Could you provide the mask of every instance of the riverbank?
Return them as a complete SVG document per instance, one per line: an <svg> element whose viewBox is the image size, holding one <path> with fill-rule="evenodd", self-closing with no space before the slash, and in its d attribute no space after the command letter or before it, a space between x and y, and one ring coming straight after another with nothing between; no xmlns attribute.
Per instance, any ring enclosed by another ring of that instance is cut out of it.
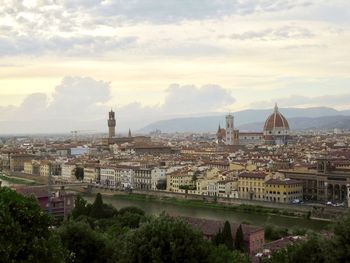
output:
<svg viewBox="0 0 350 263"><path fill-rule="evenodd" d="M203 218L213 220L227 220L234 223L242 223L255 225L264 227L269 225L291 230L291 232L302 229L306 230L310 230L318 232L328 228L329 222L312 218L308 219L301 216L297 217L288 215L284 215L265 210L264 207L258 207L243 205L235 207L225 206L218 204L204 203L203 201L183 200L174 200L174 198L156 198L152 196L133 194L117 194L111 192L107 193L101 193L105 202L118 209L130 206L134 206L143 210L148 214L153 215L157 215L163 212L173 216L179 216L199 218ZM95 194L83 194L84 199L91 203L95 200Z"/></svg>
<svg viewBox="0 0 350 263"><path fill-rule="evenodd" d="M38 185L38 183L36 181L22 178L16 177L10 176L12 177L6 176L2 174L1 176L0 174L0 180L6 181L6 182L10 184L21 185Z"/></svg>
<svg viewBox="0 0 350 263"><path fill-rule="evenodd" d="M200 200L196 200L180 199L173 197L162 197L152 196L144 194L137 194L131 193L127 195L123 194L116 194L112 195L113 198L130 200L145 201L149 201L163 203L185 206L189 207L208 208L216 209L221 210L226 210L239 212L250 213L262 214L269 215L275 215L287 217L300 218L311 219L311 212L289 211L285 209L270 208L254 205L248 205L244 204L236 205L231 205L223 204L219 203L207 202Z"/></svg>

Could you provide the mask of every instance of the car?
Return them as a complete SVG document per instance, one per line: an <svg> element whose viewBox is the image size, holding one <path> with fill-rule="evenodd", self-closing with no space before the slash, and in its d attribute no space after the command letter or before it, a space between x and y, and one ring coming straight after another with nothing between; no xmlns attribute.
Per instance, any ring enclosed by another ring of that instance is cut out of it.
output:
<svg viewBox="0 0 350 263"><path fill-rule="evenodd" d="M298 199L295 199L291 202L294 204L303 204L303 201Z"/></svg>

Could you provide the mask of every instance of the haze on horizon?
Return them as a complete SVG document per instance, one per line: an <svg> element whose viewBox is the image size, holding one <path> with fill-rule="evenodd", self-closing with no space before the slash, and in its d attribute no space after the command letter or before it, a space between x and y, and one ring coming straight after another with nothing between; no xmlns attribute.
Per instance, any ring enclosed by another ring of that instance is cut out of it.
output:
<svg viewBox="0 0 350 263"><path fill-rule="evenodd" d="M139 128L153 121L172 117L202 115L209 113L235 111L252 108L272 108L276 101L280 107L309 107L326 106L341 110L350 109L350 44L350 2L346 0L327 1L323 0L195 0L191 1L163 0L104 1L26 0L22 1L0 0L0 123L21 122L15 132L40 122L44 125L37 128L38 132L45 132L42 127L66 121L68 129L88 128L93 123L106 118L106 113L112 106L117 112L117 119L124 124L123 130Z"/></svg>

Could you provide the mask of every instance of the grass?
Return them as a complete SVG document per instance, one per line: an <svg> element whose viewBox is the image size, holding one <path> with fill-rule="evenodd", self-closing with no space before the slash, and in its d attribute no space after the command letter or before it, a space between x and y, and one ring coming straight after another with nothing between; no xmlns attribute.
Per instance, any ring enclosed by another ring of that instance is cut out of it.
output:
<svg viewBox="0 0 350 263"><path fill-rule="evenodd" d="M10 177L2 175L0 175L0 179L7 181L9 183L14 184L31 185L36 185L37 183L33 181L24 179Z"/></svg>

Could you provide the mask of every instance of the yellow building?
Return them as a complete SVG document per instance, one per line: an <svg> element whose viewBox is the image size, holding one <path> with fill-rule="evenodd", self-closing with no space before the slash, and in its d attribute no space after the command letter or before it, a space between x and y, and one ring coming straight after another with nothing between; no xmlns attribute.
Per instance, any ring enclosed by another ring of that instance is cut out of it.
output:
<svg viewBox="0 0 350 263"><path fill-rule="evenodd" d="M24 163L24 172L25 174L29 174L32 175L33 173L33 166L32 161L27 161L25 162Z"/></svg>
<svg viewBox="0 0 350 263"><path fill-rule="evenodd" d="M290 203L297 199L299 200L303 200L303 184L301 181L288 179L271 179L265 182L265 197L266 201L276 202L281 203Z"/></svg>
<svg viewBox="0 0 350 263"><path fill-rule="evenodd" d="M24 162L24 173L26 174L35 175L39 175L40 173L40 163L39 165L38 161L32 160L33 161L28 161Z"/></svg>
<svg viewBox="0 0 350 263"><path fill-rule="evenodd" d="M50 175L51 169L51 162L46 160L42 160L44 161L41 161L40 166L40 176L47 177Z"/></svg>
<svg viewBox="0 0 350 263"><path fill-rule="evenodd" d="M185 171L177 171L167 175L167 191L183 193L186 191L179 188L182 186L186 186L195 188L195 186L193 180L193 172ZM195 189L194 188L193 193L195 193ZM187 192L190 193L190 191Z"/></svg>
<svg viewBox="0 0 350 263"><path fill-rule="evenodd" d="M243 199L254 200L261 200L261 201L265 200L265 181L268 177L268 174L260 172L243 172L238 175L238 184L239 198Z"/></svg>

